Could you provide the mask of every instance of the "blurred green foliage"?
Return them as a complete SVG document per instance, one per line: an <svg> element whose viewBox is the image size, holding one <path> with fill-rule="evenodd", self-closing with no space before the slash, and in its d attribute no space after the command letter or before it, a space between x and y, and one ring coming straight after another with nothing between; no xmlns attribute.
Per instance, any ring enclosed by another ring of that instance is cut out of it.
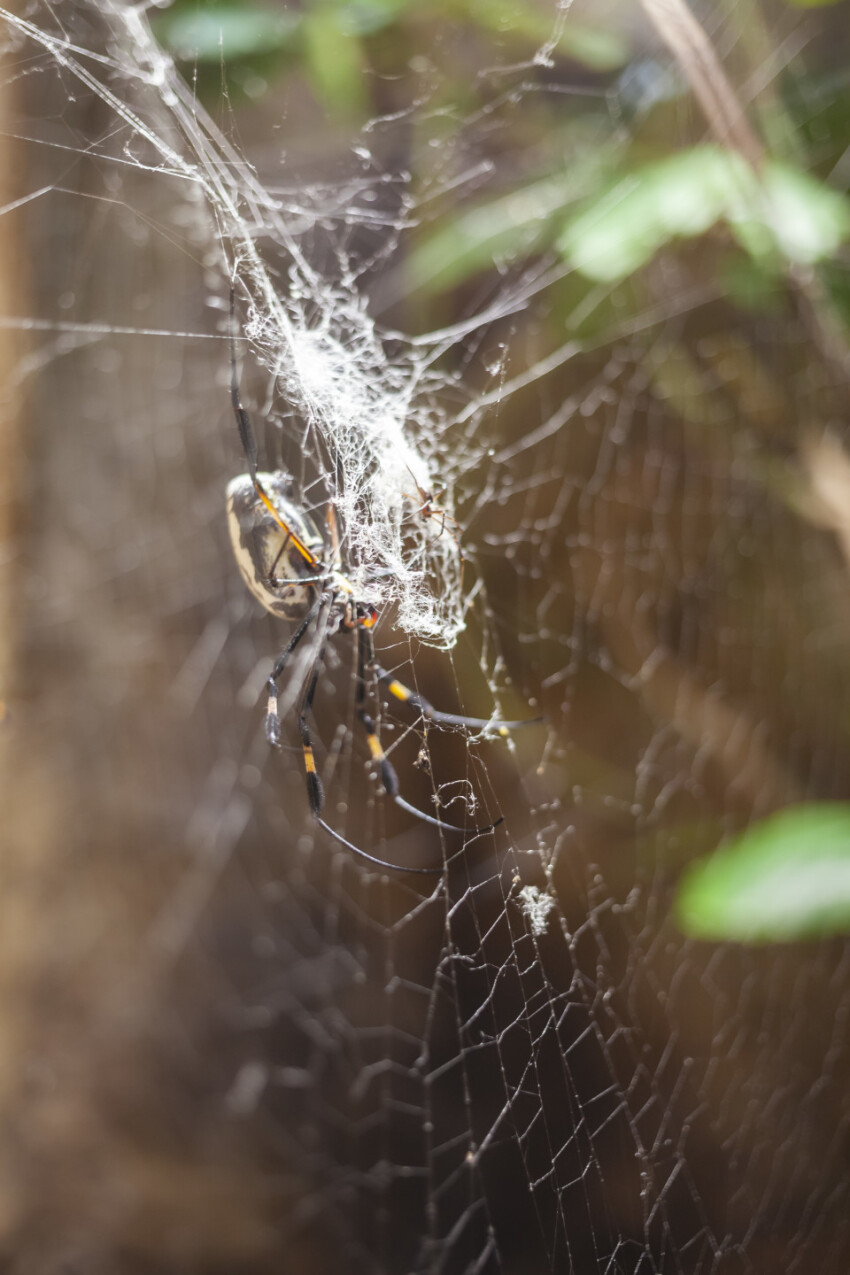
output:
<svg viewBox="0 0 850 1275"><path fill-rule="evenodd" d="M615 181L566 225L557 243L565 259L590 278L608 282L627 277L647 263L656 252L673 240L703 235L720 222L725 223L738 243L767 270L784 267L785 262L814 263L832 255L850 235L850 202L797 169L768 159L757 177L740 156L714 146L699 146L635 170Z"/></svg>
<svg viewBox="0 0 850 1275"><path fill-rule="evenodd" d="M754 825L719 851L689 866L684 875L676 907L676 920L686 933L699 939L769 942L819 938L850 931L850 803L810 803L787 809Z"/></svg>
<svg viewBox="0 0 850 1275"><path fill-rule="evenodd" d="M787 261L810 264L830 257L850 236L850 202L801 171L774 161L767 161L758 179L740 156L715 146L697 146L656 162L612 176L608 165L535 183L451 220L423 241L409 262L414 285L432 292L453 285L493 263L494 258L517 259L554 242L566 262L592 281L616 282L640 270L661 249L675 240L702 236L719 223L725 223L736 240L766 272L783 269ZM597 177L598 187L576 212L571 211L590 175Z"/></svg>
<svg viewBox="0 0 850 1275"><path fill-rule="evenodd" d="M516 172L510 186L474 207L449 202L418 236L405 262L410 291L435 297L486 273L553 249L586 280L613 285L639 272L662 249L725 227L730 251L719 268L741 301L756 308L776 301L771 279L790 262L809 265L830 260L850 236L850 203L808 169L807 132L822 154L826 129L836 158L850 143L850 99L846 78L817 101L821 80L788 79L787 92L773 97L765 130L785 138L797 153L767 160L758 180L738 155L704 143L663 154L672 131L657 128L671 100L675 107L684 87L667 69L641 59L628 42L629 24L592 26L572 18L555 27L555 14L530 0L305 0L299 7L261 4L254 0L179 0L155 19L158 36L195 82L201 97L218 95L224 73L231 91L258 97L280 76L300 74L327 115L351 129L381 111L372 99L379 73L403 78L426 27L498 42L500 57L533 58L542 47L558 72L595 85L590 107L580 95L569 112L556 94L539 115L532 153L504 166L505 175ZM611 90L620 113L632 115L633 133L627 144L613 124ZM469 90L460 80L442 93L461 102ZM448 79L464 70L447 56L443 70ZM834 281L839 305L845 293L843 272ZM603 126L607 139L601 143L595 125ZM734 251L735 244L747 254L749 265Z"/></svg>
<svg viewBox="0 0 850 1275"><path fill-rule="evenodd" d="M184 68L193 68L202 96L213 94L219 66L226 64L236 83L248 84L249 95L294 64L306 74L315 97L332 117L368 119L368 102L364 74L370 66L368 40L389 28L395 28L402 44L404 28L420 20L470 26L516 44L518 56L529 56L553 37L553 15L525 0L306 0L298 7L272 7L249 0L178 0L164 13L154 17L156 36ZM566 23L556 42L556 51L596 71L606 71L621 67L628 57L628 47L617 32L576 22Z"/></svg>

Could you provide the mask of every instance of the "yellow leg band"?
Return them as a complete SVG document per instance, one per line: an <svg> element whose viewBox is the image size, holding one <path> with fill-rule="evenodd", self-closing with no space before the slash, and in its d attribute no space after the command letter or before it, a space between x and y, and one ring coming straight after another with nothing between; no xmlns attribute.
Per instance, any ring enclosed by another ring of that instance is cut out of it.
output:
<svg viewBox="0 0 850 1275"><path fill-rule="evenodd" d="M315 762L312 748L304 747L303 752L306 772L309 774L314 774L316 770Z"/></svg>

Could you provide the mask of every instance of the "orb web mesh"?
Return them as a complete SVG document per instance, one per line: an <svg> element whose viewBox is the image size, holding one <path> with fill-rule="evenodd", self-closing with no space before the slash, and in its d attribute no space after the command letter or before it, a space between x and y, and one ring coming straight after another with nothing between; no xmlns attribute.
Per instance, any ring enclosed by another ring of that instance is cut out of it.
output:
<svg viewBox="0 0 850 1275"><path fill-rule="evenodd" d="M808 278L783 280L773 307L749 308L719 287L712 240L662 253L633 280L587 281L545 231L642 132L660 100L669 126L701 138L703 122L650 16L610 11L633 45L628 67L590 72L562 52L591 14L545 5L522 57L506 34L422 17L403 75L375 76L370 121L342 146L317 126L297 77L276 114L222 100L214 123L153 38L144 6L30 2L2 17L6 402L2 661L10 713L3 740L7 852L3 1088L16 1164L3 1186L3 1245L12 1269L35 1271L357 1270L367 1272L845 1272L848 1261L848 946L842 941L759 949L692 943L668 917L680 868L746 821L794 799L847 793L848 572L831 529L807 516L801 439L814 455L842 430L847 380ZM306 641L283 686L284 750L271 753L261 731L263 683L287 633L248 597L228 550L223 487L244 465L229 403L231 283L235 288L241 391L258 433L262 468L285 467L318 525L335 508L345 568L359 596L379 608L378 659L396 676L449 712L543 721L502 739L432 730L368 682L384 745L413 804L450 822L506 817L496 832L468 840L409 819L374 784L357 722L354 652L344 633L332 638L315 705L327 820L363 849L399 866L446 861L434 880L371 870L310 823L293 710L317 643ZM773 92L791 55L832 67L839 43L787 14L760 64L731 19L714 15L711 36L755 95ZM457 209L454 231L486 246L486 259L452 288L452 242L436 230Z"/></svg>

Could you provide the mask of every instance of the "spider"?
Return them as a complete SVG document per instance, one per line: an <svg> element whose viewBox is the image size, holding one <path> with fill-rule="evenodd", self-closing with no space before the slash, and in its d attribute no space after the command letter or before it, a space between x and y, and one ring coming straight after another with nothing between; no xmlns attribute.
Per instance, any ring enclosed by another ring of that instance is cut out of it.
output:
<svg viewBox="0 0 850 1275"><path fill-rule="evenodd" d="M495 729L502 737L529 721L492 723L487 720L440 712L378 664L371 632L378 618L374 606L359 599L343 568L332 503L326 509L327 534L323 535L313 517L297 503L294 482L285 471L259 472L257 446L251 422L241 400L233 332L233 300L231 296L231 400L248 471L232 479L225 492L229 530L236 561L247 587L270 614L298 623L293 635L277 656L267 681L266 737L271 745L280 748L280 719L278 713L278 684L290 658L312 626L317 636L315 654L296 710L311 814L326 833L355 854L383 868L417 873L440 874L444 867L407 867L376 858L345 838L323 819L324 789L316 768L308 721L330 638L338 633L357 635L356 711L385 792L403 810L444 832L477 835L493 831L504 819L465 831L417 809L401 796L398 775L383 750L375 722L367 710L366 677L370 669L392 697L415 710L431 725L474 730Z"/></svg>
<svg viewBox="0 0 850 1275"><path fill-rule="evenodd" d="M409 493L403 493L415 504L420 501L417 513L425 520L440 520L440 525L436 538L440 537L446 529L446 522L450 523L449 533L454 541L463 562L464 561L460 543L459 526L457 519L450 515L440 506L434 503L439 498L439 494L422 487L410 467L406 466L417 490L417 498Z"/></svg>

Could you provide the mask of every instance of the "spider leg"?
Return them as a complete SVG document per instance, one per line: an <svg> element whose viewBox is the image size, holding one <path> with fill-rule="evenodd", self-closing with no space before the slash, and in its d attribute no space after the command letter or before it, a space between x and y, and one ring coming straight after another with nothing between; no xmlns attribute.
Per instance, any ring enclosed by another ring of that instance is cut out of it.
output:
<svg viewBox="0 0 850 1275"><path fill-rule="evenodd" d="M325 585L328 580L327 573L320 575L298 577L294 579L285 577L277 577L271 576L266 579L265 583L272 587L280 589L286 588L290 589L303 587L304 585L315 584Z"/></svg>
<svg viewBox="0 0 850 1275"><path fill-rule="evenodd" d="M329 634L327 621L336 598L335 593L320 598L319 605L322 610L320 625L322 636L318 646L311 670L298 710L298 721L305 767L306 785L311 812L319 825L335 840L357 855L373 864L386 869L422 874L443 874L443 864L436 867L409 867L405 865L393 864L371 855L349 841L329 825L321 816L324 800L324 789L316 769L307 717L312 710L313 701L323 665L325 650Z"/></svg>
<svg viewBox="0 0 850 1275"><path fill-rule="evenodd" d="M280 719L278 715L278 680L283 672L290 657L301 641L310 625L321 607L322 597L319 595L288 643L278 655L267 681L268 696L265 723L265 731L268 742L275 747L280 747Z"/></svg>
<svg viewBox="0 0 850 1275"><path fill-rule="evenodd" d="M359 633L358 664L357 715L366 732L368 744L373 761L377 764L385 792L401 808L423 821L444 831L473 836L481 835L492 831L504 821L503 815L491 824L465 829L447 823L418 809L401 796L397 772L384 753L374 720L366 710L365 701L366 690L365 671L367 664L374 664L374 650L370 631L361 629Z"/></svg>
<svg viewBox="0 0 850 1275"><path fill-rule="evenodd" d="M276 581L275 571L291 539L291 532L287 532L286 536L268 571L267 578L268 583L272 584Z"/></svg>
<svg viewBox="0 0 850 1275"><path fill-rule="evenodd" d="M258 449L249 416L241 401L237 365L235 327L235 292L231 285L230 296L231 395L231 399L242 445L246 458L251 478L256 482L258 466Z"/></svg>
<svg viewBox="0 0 850 1275"><path fill-rule="evenodd" d="M428 700L416 693L399 681L389 672L376 663L374 667L378 680L386 684L388 692L396 699L411 706L428 722L439 727L481 730L487 730L495 733L502 737L507 737L513 730L539 724L545 720L542 716L523 720L502 722L441 712L433 707Z"/></svg>

